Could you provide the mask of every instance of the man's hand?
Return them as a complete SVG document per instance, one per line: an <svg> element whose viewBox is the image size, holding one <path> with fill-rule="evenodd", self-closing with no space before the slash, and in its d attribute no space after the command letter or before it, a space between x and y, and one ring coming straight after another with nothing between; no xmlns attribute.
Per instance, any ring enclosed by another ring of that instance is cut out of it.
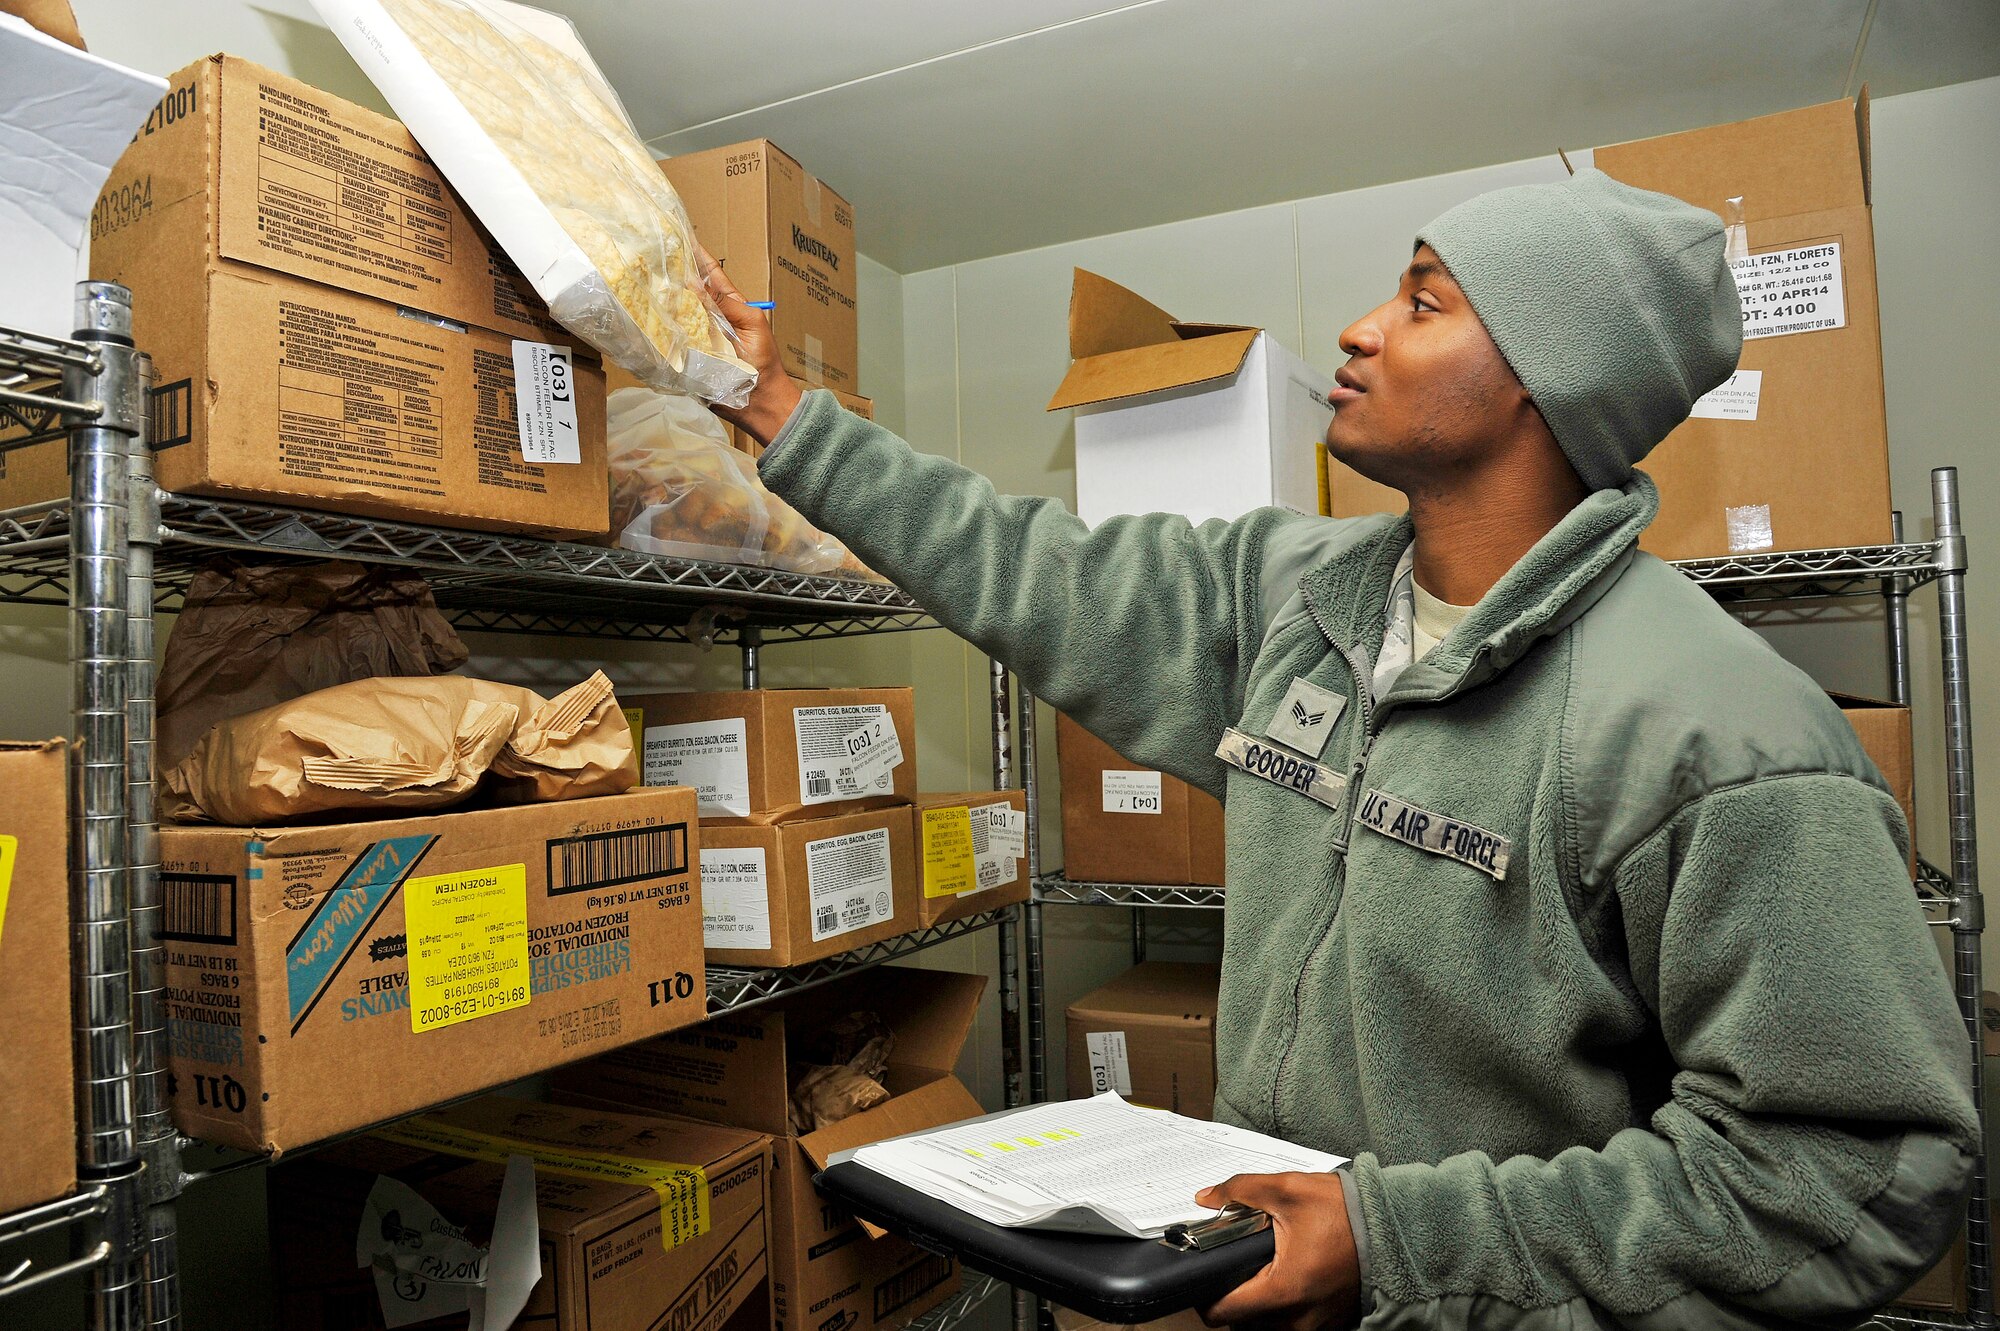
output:
<svg viewBox="0 0 2000 1331"><path fill-rule="evenodd" d="M785 370L765 312L748 306L717 261L703 249L698 251L699 270L708 292L734 330L738 352L757 373L757 382L746 405L738 410L714 406L715 413L746 431L767 446L784 426L803 395Z"/></svg>
<svg viewBox="0 0 2000 1331"><path fill-rule="evenodd" d="M1343 1331L1357 1321L1360 1280L1357 1249L1348 1220L1340 1176L1329 1173L1282 1173L1237 1176L1197 1194L1199 1204L1218 1209L1230 1201L1260 1209L1270 1214L1276 1245L1274 1260L1245 1283L1200 1314L1209 1327L1253 1325L1287 1331Z"/></svg>

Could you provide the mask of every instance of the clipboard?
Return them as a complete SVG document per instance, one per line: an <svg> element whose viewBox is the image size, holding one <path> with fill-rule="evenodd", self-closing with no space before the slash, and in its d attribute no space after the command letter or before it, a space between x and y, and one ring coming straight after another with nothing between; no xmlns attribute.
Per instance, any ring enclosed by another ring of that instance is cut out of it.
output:
<svg viewBox="0 0 2000 1331"><path fill-rule="evenodd" d="M819 1192L862 1218L933 1252L958 1258L963 1264L1110 1324L1143 1323L1209 1304L1251 1278L1273 1259L1276 1241L1262 1212L1225 1212L1214 1220L1159 1240L1085 1235L1002 1227L980 1219L852 1161L842 1161L814 1175Z"/></svg>

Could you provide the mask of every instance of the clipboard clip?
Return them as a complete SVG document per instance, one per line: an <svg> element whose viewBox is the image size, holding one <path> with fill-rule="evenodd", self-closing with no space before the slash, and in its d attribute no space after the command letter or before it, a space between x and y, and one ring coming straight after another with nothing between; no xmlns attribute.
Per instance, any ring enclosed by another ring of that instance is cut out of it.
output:
<svg viewBox="0 0 2000 1331"><path fill-rule="evenodd" d="M1168 1226L1159 1241L1166 1246L1182 1251L1206 1251L1267 1230L1270 1226L1270 1216L1264 1211L1232 1202L1227 1204L1213 1217L1189 1223L1179 1223Z"/></svg>

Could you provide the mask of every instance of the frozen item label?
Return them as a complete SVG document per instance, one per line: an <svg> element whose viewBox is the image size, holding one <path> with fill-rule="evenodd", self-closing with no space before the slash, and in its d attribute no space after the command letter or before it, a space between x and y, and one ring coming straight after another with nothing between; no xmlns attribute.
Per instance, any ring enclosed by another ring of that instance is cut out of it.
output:
<svg viewBox="0 0 2000 1331"><path fill-rule="evenodd" d="M1744 320L1743 335L1746 340L1845 327L1844 286L1840 242L1828 241L1748 255L1732 263Z"/></svg>
<svg viewBox="0 0 2000 1331"><path fill-rule="evenodd" d="M706 948L767 949L773 945L769 905L767 853L763 847L701 849L700 859L704 941Z"/></svg>
<svg viewBox="0 0 2000 1331"><path fill-rule="evenodd" d="M1690 412L1691 418L1754 421L1758 418L1762 370L1737 370L1725 382L1696 400Z"/></svg>
<svg viewBox="0 0 2000 1331"><path fill-rule="evenodd" d="M642 776L648 786L683 785L697 790L700 816L747 816L751 812L746 719L737 717L644 728Z"/></svg>
<svg viewBox="0 0 2000 1331"><path fill-rule="evenodd" d="M893 772L883 771L866 786L854 777L854 763L848 740L878 720L886 726L889 737L895 734L894 723L884 705L852 705L794 708L795 741L797 747L801 804L810 806L845 799L893 793ZM896 739L896 753L901 757L900 739Z"/></svg>
<svg viewBox="0 0 2000 1331"><path fill-rule="evenodd" d="M1091 1074L1091 1094L1115 1091L1122 1096L1129 1096L1132 1091L1126 1035L1123 1031L1087 1032L1086 1044Z"/></svg>
<svg viewBox="0 0 2000 1331"><path fill-rule="evenodd" d="M536 465L580 463L574 370L569 348L518 339L511 342L515 376L515 405L523 460Z"/></svg>
<svg viewBox="0 0 2000 1331"><path fill-rule="evenodd" d="M1153 771L1107 770L1102 773L1102 810L1108 813L1132 813L1157 815L1163 812L1161 774Z"/></svg>
<svg viewBox="0 0 2000 1331"><path fill-rule="evenodd" d="M419 1033L523 1006L530 1002L525 864L514 864L454 873L410 878L404 886L412 1030Z"/></svg>
<svg viewBox="0 0 2000 1331"><path fill-rule="evenodd" d="M983 828L983 819L974 817L965 805L925 810L921 814L923 887L926 899L953 896L976 889L978 864L974 830Z"/></svg>
<svg viewBox="0 0 2000 1331"><path fill-rule="evenodd" d="M904 756L900 740L892 720L885 712L845 737L843 742L849 758L849 780L862 791L887 785L893 788L893 769L903 763Z"/></svg>
<svg viewBox="0 0 2000 1331"><path fill-rule="evenodd" d="M18 852L18 838L11 835L0 835L0 938L4 938L4 927L12 875Z"/></svg>
<svg viewBox="0 0 2000 1331"><path fill-rule="evenodd" d="M885 827L805 843L812 940L817 942L894 919L889 832Z"/></svg>

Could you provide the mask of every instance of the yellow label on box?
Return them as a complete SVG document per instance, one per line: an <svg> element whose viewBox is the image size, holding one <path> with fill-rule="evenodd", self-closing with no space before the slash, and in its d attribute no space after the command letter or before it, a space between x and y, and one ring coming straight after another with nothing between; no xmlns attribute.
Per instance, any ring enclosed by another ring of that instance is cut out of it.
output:
<svg viewBox="0 0 2000 1331"><path fill-rule="evenodd" d="M373 1135L412 1147L504 1165L511 1155L526 1155L534 1161L538 1170L591 1180L650 1187L659 1197L663 1246L668 1252L707 1233L710 1227L710 1188L704 1169L694 1165L628 1158L604 1153L574 1151L458 1127L429 1117L418 1117L375 1130Z"/></svg>
<svg viewBox="0 0 2000 1331"><path fill-rule="evenodd" d="M525 868L524 863L409 879L404 887L411 1028L419 1033L526 1005L530 999Z"/></svg>
<svg viewBox="0 0 2000 1331"><path fill-rule="evenodd" d="M643 764L645 720L643 708L622 708L621 711L630 729L635 768L641 775L643 785L644 762Z"/></svg>
<svg viewBox="0 0 2000 1331"><path fill-rule="evenodd" d="M10 886L18 849L18 838L11 835L0 835L0 936L4 936L4 929Z"/></svg>
<svg viewBox="0 0 2000 1331"><path fill-rule="evenodd" d="M923 886L926 898L953 896L975 889L978 885L969 807L964 805L945 808L923 810L921 839Z"/></svg>

